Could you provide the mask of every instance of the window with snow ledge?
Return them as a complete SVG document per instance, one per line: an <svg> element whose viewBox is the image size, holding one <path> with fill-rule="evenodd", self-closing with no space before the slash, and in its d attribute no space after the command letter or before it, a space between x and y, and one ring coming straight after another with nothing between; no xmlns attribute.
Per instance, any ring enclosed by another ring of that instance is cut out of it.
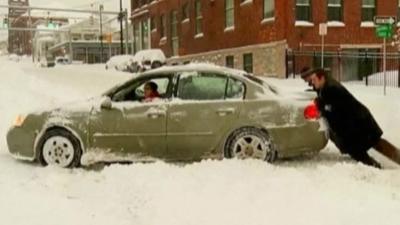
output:
<svg viewBox="0 0 400 225"><path fill-rule="evenodd" d="M200 38L204 37L204 34L202 33L198 33L200 34L197 34L193 37L196 38Z"/></svg>
<svg viewBox="0 0 400 225"><path fill-rule="evenodd" d="M246 5L249 4L250 4L254 1L252 0L241 0L240 6Z"/></svg>
<svg viewBox="0 0 400 225"><path fill-rule="evenodd" d="M166 44L167 40L167 37L162 37L159 42L159 45L163 45Z"/></svg>
<svg viewBox="0 0 400 225"><path fill-rule="evenodd" d="M295 26L300 27L313 27L314 25L314 23L307 21L296 21L295 24Z"/></svg>
<svg viewBox="0 0 400 225"><path fill-rule="evenodd" d="M181 22L182 24L187 23L191 20L188 18L185 19L181 21L183 22Z"/></svg>
<svg viewBox="0 0 400 225"><path fill-rule="evenodd" d="M345 27L345 24L343 22L337 21L328 21L327 24L328 27Z"/></svg>
<svg viewBox="0 0 400 225"><path fill-rule="evenodd" d="M375 26L374 22L370 21L363 21L365 22L361 22L361 27L375 27Z"/></svg>
<svg viewBox="0 0 400 225"><path fill-rule="evenodd" d="M231 27L226 27L224 30L224 32L227 32L234 31L235 27L233 26L229 26Z"/></svg>
<svg viewBox="0 0 400 225"><path fill-rule="evenodd" d="M261 24L265 24L274 22L275 20L275 18L273 17L271 18L266 18L261 21Z"/></svg>

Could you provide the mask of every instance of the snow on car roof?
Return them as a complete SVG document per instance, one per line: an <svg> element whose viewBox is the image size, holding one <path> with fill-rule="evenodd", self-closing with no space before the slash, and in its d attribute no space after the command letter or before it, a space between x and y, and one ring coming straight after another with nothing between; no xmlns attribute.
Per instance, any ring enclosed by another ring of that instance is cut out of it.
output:
<svg viewBox="0 0 400 225"><path fill-rule="evenodd" d="M181 65L169 66L165 66L146 72L143 74L164 73L182 71L186 71L190 70L197 71L209 71L222 73L227 74L231 74L233 75L242 77L243 75L247 74L245 71L241 70L234 69L213 64L209 63L189 63L191 64Z"/></svg>

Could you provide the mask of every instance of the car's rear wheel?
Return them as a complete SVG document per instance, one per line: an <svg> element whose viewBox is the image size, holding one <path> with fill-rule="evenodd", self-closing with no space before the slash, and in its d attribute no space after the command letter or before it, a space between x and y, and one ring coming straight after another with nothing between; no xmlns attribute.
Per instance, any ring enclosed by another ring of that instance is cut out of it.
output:
<svg viewBox="0 0 400 225"><path fill-rule="evenodd" d="M244 127L233 132L228 139L225 146L225 157L230 158L248 159L249 158L258 159L270 162L274 162L277 157L277 153L276 148L271 139L268 133L259 129L251 127Z"/></svg>
<svg viewBox="0 0 400 225"><path fill-rule="evenodd" d="M72 134L68 131L63 129L54 129L46 132L42 138L39 144L39 160L42 165L54 165L59 166L65 168L71 168L79 166L82 153L82 150L78 139Z"/></svg>

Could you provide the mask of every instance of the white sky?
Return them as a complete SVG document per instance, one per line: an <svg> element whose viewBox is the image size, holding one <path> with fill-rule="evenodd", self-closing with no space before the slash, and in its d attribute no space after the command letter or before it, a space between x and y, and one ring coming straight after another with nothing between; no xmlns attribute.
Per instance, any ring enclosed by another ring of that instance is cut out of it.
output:
<svg viewBox="0 0 400 225"><path fill-rule="evenodd" d="M99 4L104 4L104 11L119 11L119 0L64 0L60 1L50 0L30 0L30 6L40 7L57 8L81 9L91 9L96 10L99 8ZM4 15L8 13L7 9L0 8L0 22L2 22ZM130 0L123 0L123 9L127 8L130 13ZM0 40L3 40L7 38L7 31L0 30ZM8 0L0 0L0 5L8 5ZM57 16L64 15L59 12L57 12ZM72 15L67 13L66 13L65 16ZM35 13L40 13L40 11L36 11ZM82 16L86 17L83 13Z"/></svg>
<svg viewBox="0 0 400 225"><path fill-rule="evenodd" d="M50 7L61 8L66 7L64 8L85 9L89 9L91 6L91 4L95 4L95 8L97 9L98 8L98 4L103 4L105 8L105 10L116 11L114 10L119 10L119 0L66 0L62 1L48 0L30 0L30 5L33 6L39 6ZM123 0L123 8L130 8L130 0ZM4 5L8 4L8 0L0 0L0 4Z"/></svg>

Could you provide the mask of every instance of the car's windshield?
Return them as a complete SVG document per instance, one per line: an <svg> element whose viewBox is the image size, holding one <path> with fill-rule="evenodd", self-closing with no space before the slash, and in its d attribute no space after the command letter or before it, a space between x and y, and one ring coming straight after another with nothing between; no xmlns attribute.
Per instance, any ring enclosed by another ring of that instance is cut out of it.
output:
<svg viewBox="0 0 400 225"><path fill-rule="evenodd" d="M128 85L133 82L134 78L132 79L131 79L127 81L120 83L114 86L110 89L103 93L102 96L106 96L111 97L112 94L114 93L119 89L124 86Z"/></svg>

